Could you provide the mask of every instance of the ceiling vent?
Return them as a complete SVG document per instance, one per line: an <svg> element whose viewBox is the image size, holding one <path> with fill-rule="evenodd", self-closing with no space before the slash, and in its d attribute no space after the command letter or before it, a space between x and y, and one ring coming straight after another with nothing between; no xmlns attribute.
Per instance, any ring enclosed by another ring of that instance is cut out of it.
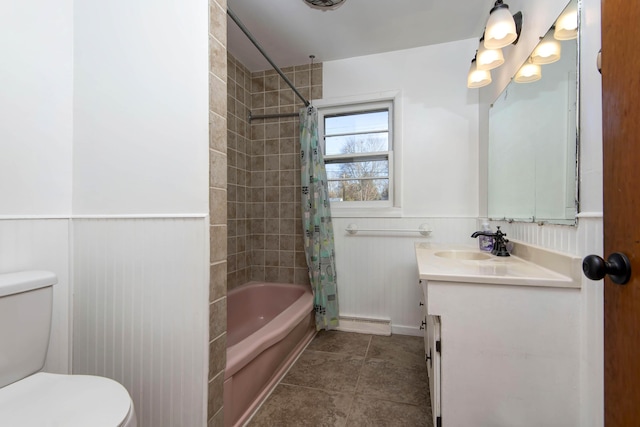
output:
<svg viewBox="0 0 640 427"><path fill-rule="evenodd" d="M343 4L345 0L304 0L309 6L317 9L326 10L332 10L337 8Z"/></svg>

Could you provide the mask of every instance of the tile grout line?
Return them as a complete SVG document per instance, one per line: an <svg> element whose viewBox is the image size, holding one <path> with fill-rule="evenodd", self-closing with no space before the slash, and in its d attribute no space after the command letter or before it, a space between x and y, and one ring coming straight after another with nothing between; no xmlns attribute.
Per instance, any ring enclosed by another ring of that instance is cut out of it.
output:
<svg viewBox="0 0 640 427"><path fill-rule="evenodd" d="M358 387L362 373L363 372L369 350L370 349L373 336L370 336L366 351L358 375L352 401L347 411L347 416L345 420L345 426L347 426L349 421L354 404L358 394Z"/></svg>

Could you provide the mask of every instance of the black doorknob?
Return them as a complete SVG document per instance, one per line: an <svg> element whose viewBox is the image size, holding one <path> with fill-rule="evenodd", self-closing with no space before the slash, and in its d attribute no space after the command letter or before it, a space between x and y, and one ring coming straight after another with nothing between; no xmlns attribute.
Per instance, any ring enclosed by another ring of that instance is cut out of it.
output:
<svg viewBox="0 0 640 427"><path fill-rule="evenodd" d="M582 266L585 276L593 280L601 280L605 275L609 275L612 281L617 284L625 284L629 281L631 274L631 265L627 256L623 253L615 252L608 257L607 261L596 255L589 255L584 258Z"/></svg>

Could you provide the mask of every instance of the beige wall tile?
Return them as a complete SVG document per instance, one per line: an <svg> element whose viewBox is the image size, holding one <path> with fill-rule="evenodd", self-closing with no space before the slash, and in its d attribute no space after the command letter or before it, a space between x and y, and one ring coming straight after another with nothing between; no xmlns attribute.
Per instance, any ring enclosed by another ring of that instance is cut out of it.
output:
<svg viewBox="0 0 640 427"><path fill-rule="evenodd" d="M216 151L210 149L210 187L214 187L224 189L227 185L227 181L226 177L227 173L227 160L226 155Z"/></svg>
<svg viewBox="0 0 640 427"><path fill-rule="evenodd" d="M211 246L210 251L211 255L210 256L212 262L221 261L226 261L227 255L226 247L227 241L227 226L214 225L210 227L210 238Z"/></svg>
<svg viewBox="0 0 640 427"><path fill-rule="evenodd" d="M208 414L214 414L220 410L223 406L223 384L224 374L221 370L221 372L211 380L209 381L208 394Z"/></svg>
<svg viewBox="0 0 640 427"><path fill-rule="evenodd" d="M227 276L226 262L219 262L210 266L210 276L209 297L209 301L212 302L216 300L225 296L227 291L226 286L226 274Z"/></svg>
<svg viewBox="0 0 640 427"><path fill-rule="evenodd" d="M226 302L226 298L222 298L210 304L209 316L210 326L210 336L214 339L222 334L226 331L227 321Z"/></svg>

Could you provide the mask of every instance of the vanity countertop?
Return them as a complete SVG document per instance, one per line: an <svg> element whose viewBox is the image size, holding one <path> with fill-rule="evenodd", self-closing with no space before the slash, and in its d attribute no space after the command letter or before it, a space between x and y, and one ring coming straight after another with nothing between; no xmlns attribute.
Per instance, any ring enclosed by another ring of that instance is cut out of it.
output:
<svg viewBox="0 0 640 427"><path fill-rule="evenodd" d="M498 257L489 253L480 251L477 245L453 245L429 243L415 243L415 249L420 279L436 281L531 286L574 288L581 288L580 267L580 259L570 255L556 252L520 243L514 242L514 254L508 257ZM475 260L444 257L435 255L440 252L459 252L472 256L478 254L488 254L488 259Z"/></svg>

